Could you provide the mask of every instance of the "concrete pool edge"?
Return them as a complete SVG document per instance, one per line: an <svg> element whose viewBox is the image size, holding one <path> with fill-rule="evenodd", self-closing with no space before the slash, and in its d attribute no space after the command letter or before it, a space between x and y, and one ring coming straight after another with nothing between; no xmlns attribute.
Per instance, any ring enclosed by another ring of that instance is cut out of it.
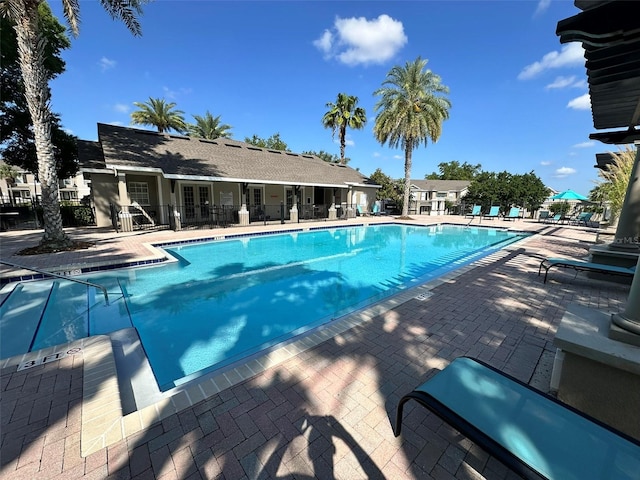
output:
<svg viewBox="0 0 640 480"><path fill-rule="evenodd" d="M235 385L251 378L299 354L366 322L412 299L426 300L430 291L443 283L447 283L479 266L501 260L536 235L533 234L445 274L436 279L408 288L393 296L310 331L251 359L244 364L213 372L171 391L172 395L132 413L123 415L114 350L111 339L107 335L90 337L70 343L3 360L2 369L80 346L84 362L81 427L81 455L85 457L155 424L170 416Z"/></svg>

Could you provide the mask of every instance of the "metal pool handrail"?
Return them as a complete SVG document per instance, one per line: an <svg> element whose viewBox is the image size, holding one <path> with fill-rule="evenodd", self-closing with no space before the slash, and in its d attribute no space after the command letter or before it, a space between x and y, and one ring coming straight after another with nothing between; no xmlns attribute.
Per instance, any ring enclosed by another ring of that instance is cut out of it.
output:
<svg viewBox="0 0 640 480"><path fill-rule="evenodd" d="M105 299L105 304L109 307L109 301L107 289L104 286L90 282L73 278L73 277L66 276L55 273L42 270L33 267L29 267L22 265L0 260L0 264L8 265L15 268L19 268L39 273L45 275L66 280L77 283L82 284L96 288L102 291Z"/></svg>

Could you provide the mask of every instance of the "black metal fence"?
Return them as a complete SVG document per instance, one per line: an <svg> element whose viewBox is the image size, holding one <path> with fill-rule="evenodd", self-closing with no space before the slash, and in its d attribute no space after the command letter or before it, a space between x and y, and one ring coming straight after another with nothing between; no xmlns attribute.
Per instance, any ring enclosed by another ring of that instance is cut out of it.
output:
<svg viewBox="0 0 640 480"><path fill-rule="evenodd" d="M7 206L0 206L0 218L2 231L8 230L29 229L39 229L43 227L44 223L42 206L31 204L29 205ZM60 207L60 211L63 225L63 227L71 227L92 226L96 226L95 213L93 207L79 203L63 202Z"/></svg>
<svg viewBox="0 0 640 480"><path fill-rule="evenodd" d="M157 205L153 206L128 206L127 210L131 214L132 226L134 230L182 229L205 229L237 226L240 222L240 215L241 205ZM290 211L291 207L283 203L248 206L249 224L263 224L292 223ZM327 221L329 214L329 205L298 204L298 216L297 223ZM122 230L121 206L111 204L110 209L113 228L117 231ZM336 218L346 220L351 211L351 216L359 215L355 205L349 210L346 204L336 206Z"/></svg>

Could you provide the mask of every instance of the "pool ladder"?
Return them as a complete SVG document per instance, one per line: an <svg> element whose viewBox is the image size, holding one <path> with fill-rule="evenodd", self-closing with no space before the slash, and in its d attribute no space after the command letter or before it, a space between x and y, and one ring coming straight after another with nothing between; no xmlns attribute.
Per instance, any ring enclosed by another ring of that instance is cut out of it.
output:
<svg viewBox="0 0 640 480"><path fill-rule="evenodd" d="M90 282L59 274L42 270L32 267L28 267L18 264L1 260L0 259L0 264L31 271L56 278L58 278L85 285L101 290L104 296L106 306L109 306L109 301L107 289L104 286Z"/></svg>

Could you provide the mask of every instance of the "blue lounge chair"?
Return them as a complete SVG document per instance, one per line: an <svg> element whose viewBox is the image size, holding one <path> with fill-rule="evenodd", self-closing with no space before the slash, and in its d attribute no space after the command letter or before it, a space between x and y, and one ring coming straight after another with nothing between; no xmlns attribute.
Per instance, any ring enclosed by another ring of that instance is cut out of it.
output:
<svg viewBox="0 0 640 480"><path fill-rule="evenodd" d="M587 226L587 224L590 220L593 214L592 212L584 212L580 214L574 219L570 220L569 224L576 225L582 225Z"/></svg>
<svg viewBox="0 0 640 480"><path fill-rule="evenodd" d="M491 218L493 219L498 217L500 208L499 206L491 206L490 209L489 213L484 215L485 218Z"/></svg>
<svg viewBox="0 0 640 480"><path fill-rule="evenodd" d="M470 217L474 218L481 215L481 205L474 205L472 208L471 212L465 215L465 218Z"/></svg>
<svg viewBox="0 0 640 480"><path fill-rule="evenodd" d="M466 357L460 357L415 390L401 398L397 409L395 435L400 436L403 406L406 402L413 399L448 423L454 428L523 478L530 479L546 479L579 480L588 478L637 480L640 469L640 442L604 424L504 373L481 361Z"/></svg>
<svg viewBox="0 0 640 480"><path fill-rule="evenodd" d="M562 214L556 214L552 217L550 217L545 220L545 223L563 223L564 221L564 219Z"/></svg>
<svg viewBox="0 0 640 480"><path fill-rule="evenodd" d="M511 220L511 219L515 220L520 218L520 208L516 207L512 207L508 213L503 219L506 220Z"/></svg>
<svg viewBox="0 0 640 480"><path fill-rule="evenodd" d="M372 213L375 217L375 215L380 215L380 208L378 203L374 203L372 211Z"/></svg>
<svg viewBox="0 0 640 480"><path fill-rule="evenodd" d="M550 216L550 212L548 211L540 211L539 214L538 219L539 223L541 221L546 221Z"/></svg>
<svg viewBox="0 0 640 480"><path fill-rule="evenodd" d="M636 267L624 267L612 265L602 264L577 260L558 258L549 258L543 260L540 265L538 275L539 276L543 268L545 269L544 282L542 283L546 283L549 269L555 267L571 268L577 271L589 271L607 274L633 276L636 270Z"/></svg>

